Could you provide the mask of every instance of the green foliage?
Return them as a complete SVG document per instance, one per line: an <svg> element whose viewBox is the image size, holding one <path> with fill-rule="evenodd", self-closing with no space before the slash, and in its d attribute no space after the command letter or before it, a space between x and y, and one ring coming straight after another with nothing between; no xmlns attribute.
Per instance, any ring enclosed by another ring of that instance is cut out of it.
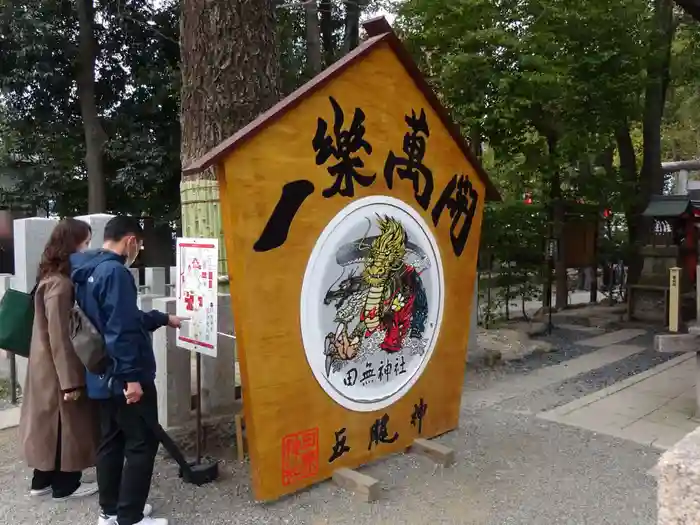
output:
<svg viewBox="0 0 700 525"><path fill-rule="evenodd" d="M685 160L698 157L700 153L700 33L697 23L680 24L673 46L674 59L672 63L671 81L666 108L663 132L663 147L666 160Z"/></svg>
<svg viewBox="0 0 700 525"><path fill-rule="evenodd" d="M166 221L179 219L180 143L179 1L171 0L107 0L96 4L97 100L101 121L108 138L105 149L108 207L110 211L150 215ZM11 177L17 182L13 190L0 192L0 206L26 206L44 209L60 215L74 215L86 212L87 184L84 162L85 143L75 79L76 73L78 26L74 2L67 0L0 0L0 176ZM311 78L307 66L303 4L286 3L278 6L278 37L280 42L283 93L288 94ZM331 62L341 56L345 12L342 2L332 1L329 31L332 48L323 53ZM379 6L380 0L363 3L363 14L369 14Z"/></svg>
<svg viewBox="0 0 700 525"><path fill-rule="evenodd" d="M479 261L481 302L488 303L484 314L485 322L489 323L495 319L494 311L502 309L508 318L512 305L521 306L524 314L524 303L540 297L542 283L541 278L544 262L544 240L547 234L547 210L541 205L511 201L503 204L487 204L484 213Z"/></svg>
<svg viewBox="0 0 700 525"><path fill-rule="evenodd" d="M97 101L103 127L108 137L105 154L109 210L150 215L171 221L179 215L179 48L178 43L179 5L172 1L152 5L146 0L120 0L96 5L97 77ZM87 184L84 163L84 134L75 81L77 48L77 16L72 2L60 0L14 2L2 0L0 7L0 105L4 128L0 130L0 170L16 179L14 190L2 192L0 199L4 206L28 205L62 215L75 215L86 211Z"/></svg>

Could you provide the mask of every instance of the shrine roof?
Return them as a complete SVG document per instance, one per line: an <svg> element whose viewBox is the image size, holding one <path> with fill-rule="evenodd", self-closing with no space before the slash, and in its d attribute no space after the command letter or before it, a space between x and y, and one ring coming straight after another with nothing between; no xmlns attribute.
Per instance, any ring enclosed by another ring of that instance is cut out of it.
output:
<svg viewBox="0 0 700 525"><path fill-rule="evenodd" d="M670 218L679 217L690 210L692 207L691 201L688 195L671 195L669 196L652 196L652 197L647 207L642 214L642 216L660 218Z"/></svg>
<svg viewBox="0 0 700 525"><path fill-rule="evenodd" d="M388 44L419 90L439 117L441 122L474 169L486 189L486 200L501 201L500 194L460 131L423 76L410 54L384 17L379 17L366 21L363 26L369 38L363 42L359 46L241 129L233 135L183 169L183 174L196 174L216 164L220 159L294 108L302 101L343 73L354 63L367 55L384 43Z"/></svg>

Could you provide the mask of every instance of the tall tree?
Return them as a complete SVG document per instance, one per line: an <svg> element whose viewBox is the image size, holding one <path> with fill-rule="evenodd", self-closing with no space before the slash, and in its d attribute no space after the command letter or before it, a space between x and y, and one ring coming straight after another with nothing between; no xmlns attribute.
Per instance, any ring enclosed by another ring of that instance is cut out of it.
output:
<svg viewBox="0 0 700 525"><path fill-rule="evenodd" d="M124 213L149 214L169 223L179 218L179 198L176 187L180 177L179 146L179 47L178 42L179 4L173 1L122 0L96 3L92 26L94 53L99 55L92 76L97 122L109 139L100 149L106 189L106 211ZM78 95L78 74L84 75L89 85L90 67L81 69L79 22L76 0L49 0L27 2L0 0L0 108L3 124L0 134L0 170L13 173L14 187L0 193L0 206L40 208L63 216L87 213L88 196L87 142L81 105L84 97Z"/></svg>
<svg viewBox="0 0 700 525"><path fill-rule="evenodd" d="M79 42L77 72L77 87L83 124L86 148L85 162L88 180L88 213L106 212L105 176L103 169L103 148L107 138L100 122L96 100L95 68L97 56L97 46L94 33L94 9L93 0L76 0L79 26Z"/></svg>
<svg viewBox="0 0 700 525"><path fill-rule="evenodd" d="M183 0L180 37L182 81L181 90L181 165L186 166L247 124L278 101L280 95L279 78L279 62L273 6L273 0ZM181 184L182 216L182 229L185 236L199 237L222 236L221 220L218 210L218 190L213 169L195 176L183 176ZM225 275L225 258L221 258L221 272Z"/></svg>
<svg viewBox="0 0 700 525"><path fill-rule="evenodd" d="M360 16L363 5L360 0L344 0L345 14L345 21L343 45L343 53L346 54L359 45L359 34Z"/></svg>
<svg viewBox="0 0 700 525"><path fill-rule="evenodd" d="M321 71L322 67L322 58L321 45L320 28L318 8L318 4L317 0L308 0L304 3L305 15L307 56L310 72L315 75Z"/></svg>

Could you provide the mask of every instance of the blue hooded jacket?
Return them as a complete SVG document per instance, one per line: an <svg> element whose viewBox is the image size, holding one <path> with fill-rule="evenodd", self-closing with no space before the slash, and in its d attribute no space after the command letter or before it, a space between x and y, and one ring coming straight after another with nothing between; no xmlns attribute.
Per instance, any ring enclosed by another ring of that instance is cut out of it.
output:
<svg viewBox="0 0 700 525"><path fill-rule="evenodd" d="M103 335L107 352L113 362L105 375L99 376L86 372L87 396L93 399L106 399L112 396L122 395L127 382L153 383L155 377L156 367L150 332L168 324L168 315L159 311L143 312L137 306L137 288L132 275L126 267L124 257L106 250L93 250L71 255L72 272L71 277L74 284L76 301L98 331Z"/></svg>

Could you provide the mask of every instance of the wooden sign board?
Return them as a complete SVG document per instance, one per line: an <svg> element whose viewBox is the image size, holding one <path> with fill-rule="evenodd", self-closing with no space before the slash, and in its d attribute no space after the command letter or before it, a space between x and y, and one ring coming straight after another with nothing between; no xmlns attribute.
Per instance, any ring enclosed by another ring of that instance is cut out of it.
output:
<svg viewBox="0 0 700 525"><path fill-rule="evenodd" d="M367 25L369 40L187 170L191 172L215 165L218 174L238 347L241 364L244 407L254 492L258 500L271 500L327 478L341 467L353 468L389 454L405 450L417 437L430 438L455 428L458 422L484 198L499 198L482 169L469 156L468 149L387 23L381 18Z"/></svg>

